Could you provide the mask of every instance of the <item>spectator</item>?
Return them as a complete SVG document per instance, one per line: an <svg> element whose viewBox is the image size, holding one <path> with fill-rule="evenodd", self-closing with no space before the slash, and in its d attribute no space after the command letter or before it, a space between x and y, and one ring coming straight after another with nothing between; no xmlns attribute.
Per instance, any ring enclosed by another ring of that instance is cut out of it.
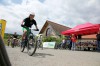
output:
<svg viewBox="0 0 100 66"><path fill-rule="evenodd" d="M76 38L74 34L73 33L71 38L72 44L72 50L74 50L75 52L76 46Z"/></svg>
<svg viewBox="0 0 100 66"><path fill-rule="evenodd" d="M71 50L72 44L71 40L71 36L67 36L67 39L68 49Z"/></svg>
<svg viewBox="0 0 100 66"><path fill-rule="evenodd" d="M17 46L17 42L18 36L16 32L13 34L12 44L13 46Z"/></svg>
<svg viewBox="0 0 100 66"><path fill-rule="evenodd" d="M13 38L17 39L18 37L17 33L15 32L13 36Z"/></svg>
<svg viewBox="0 0 100 66"><path fill-rule="evenodd" d="M67 40L63 39L61 44L61 48L65 48L66 42L66 41Z"/></svg>
<svg viewBox="0 0 100 66"><path fill-rule="evenodd" d="M79 43L81 43L82 35L80 33L77 37Z"/></svg>
<svg viewBox="0 0 100 66"><path fill-rule="evenodd" d="M97 50L100 50L100 31L99 31L96 36L97 38Z"/></svg>

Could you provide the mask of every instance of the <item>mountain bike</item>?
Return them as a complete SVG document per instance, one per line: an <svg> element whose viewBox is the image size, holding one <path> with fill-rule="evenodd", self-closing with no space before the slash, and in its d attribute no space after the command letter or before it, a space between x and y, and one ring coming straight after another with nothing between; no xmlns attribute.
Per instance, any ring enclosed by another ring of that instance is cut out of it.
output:
<svg viewBox="0 0 100 66"><path fill-rule="evenodd" d="M11 47L13 48L17 46L17 40L19 39L15 38L12 38L11 43Z"/></svg>
<svg viewBox="0 0 100 66"><path fill-rule="evenodd" d="M42 38L42 35L40 35L37 40L37 46L38 50L40 48L43 50Z"/></svg>
<svg viewBox="0 0 100 66"><path fill-rule="evenodd" d="M32 33L32 30L36 31L40 31L39 30L33 29L30 28L28 33L27 34L25 38L26 39L22 41L20 46L21 52L23 52L26 46L28 54L30 56L32 56L34 54L35 54L37 47L37 40L36 36Z"/></svg>
<svg viewBox="0 0 100 66"><path fill-rule="evenodd" d="M39 39L37 42L37 46L38 50L40 47L43 51L43 45L41 41Z"/></svg>

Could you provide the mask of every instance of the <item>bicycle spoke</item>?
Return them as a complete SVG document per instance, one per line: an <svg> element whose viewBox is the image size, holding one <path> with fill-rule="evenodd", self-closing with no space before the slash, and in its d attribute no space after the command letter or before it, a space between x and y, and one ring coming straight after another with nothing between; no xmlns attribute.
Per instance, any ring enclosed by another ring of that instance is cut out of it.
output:
<svg viewBox="0 0 100 66"><path fill-rule="evenodd" d="M28 45L27 50L28 48L28 54L31 56L35 53L36 49L36 44L34 40L33 39L29 39L28 41Z"/></svg>

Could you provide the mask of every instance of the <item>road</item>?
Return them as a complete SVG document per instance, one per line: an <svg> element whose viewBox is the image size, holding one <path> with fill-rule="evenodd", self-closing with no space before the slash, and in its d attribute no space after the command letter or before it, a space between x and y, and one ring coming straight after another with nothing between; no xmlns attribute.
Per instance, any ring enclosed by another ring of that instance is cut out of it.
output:
<svg viewBox="0 0 100 66"><path fill-rule="evenodd" d="M58 50L54 49L48 49L40 50L42 49L37 49L36 54L35 54L32 56L30 56L28 55L26 49L23 53L21 52L20 51L19 47L14 48L8 47L6 47L7 51L8 54L11 62L12 66L100 66L100 52L94 52L78 51L62 50L56 49Z"/></svg>

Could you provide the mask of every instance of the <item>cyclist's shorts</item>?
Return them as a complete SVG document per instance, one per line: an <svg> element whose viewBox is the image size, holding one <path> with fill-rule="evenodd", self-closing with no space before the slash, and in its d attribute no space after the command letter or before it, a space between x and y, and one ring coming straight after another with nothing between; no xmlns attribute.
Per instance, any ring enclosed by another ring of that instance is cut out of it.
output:
<svg viewBox="0 0 100 66"><path fill-rule="evenodd" d="M29 28L27 27L22 27L22 30L25 31L29 31Z"/></svg>
<svg viewBox="0 0 100 66"><path fill-rule="evenodd" d="M23 32L24 31L28 31L29 33L29 27L22 27Z"/></svg>
<svg viewBox="0 0 100 66"><path fill-rule="evenodd" d="M27 33L28 35L30 31L29 27L23 27L23 31L27 31Z"/></svg>

